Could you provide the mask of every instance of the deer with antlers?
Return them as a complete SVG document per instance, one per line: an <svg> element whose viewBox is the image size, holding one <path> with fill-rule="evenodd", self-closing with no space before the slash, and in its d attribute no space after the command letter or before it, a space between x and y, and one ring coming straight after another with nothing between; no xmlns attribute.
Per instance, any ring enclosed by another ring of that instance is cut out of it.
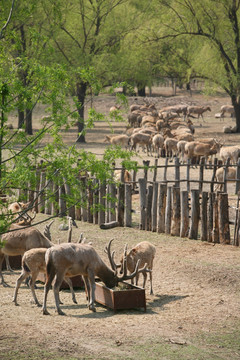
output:
<svg viewBox="0 0 240 360"><path fill-rule="evenodd" d="M60 245L55 245L47 250L45 258L47 270L47 278L44 289L44 301L42 310L44 315L49 315L47 308L47 296L54 278L55 278L55 282L53 286L56 308L59 315L64 315L64 314L59 305L59 289L64 276L71 276L82 275L85 284L85 288L87 292L88 304L89 309L95 312L96 311L95 304L95 277L99 277L107 287L112 288L117 285L120 281L131 279L138 273L151 270L146 269L147 263L143 268L139 269L139 261L137 264L134 271L129 275L127 275L126 261L126 254L127 250L126 245L124 250L123 271L122 275L118 277L117 270L117 266L114 261L114 250L111 254L110 248L112 239L107 246L108 259L109 258L112 269L106 265L93 247L89 244L69 243L64 243Z"/></svg>

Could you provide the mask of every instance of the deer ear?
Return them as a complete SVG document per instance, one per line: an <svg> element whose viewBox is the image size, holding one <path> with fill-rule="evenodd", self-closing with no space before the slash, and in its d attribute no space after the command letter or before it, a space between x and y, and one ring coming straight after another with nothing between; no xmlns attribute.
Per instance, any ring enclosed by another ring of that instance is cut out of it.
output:
<svg viewBox="0 0 240 360"><path fill-rule="evenodd" d="M131 255L135 255L136 253L136 249L134 247L130 252Z"/></svg>

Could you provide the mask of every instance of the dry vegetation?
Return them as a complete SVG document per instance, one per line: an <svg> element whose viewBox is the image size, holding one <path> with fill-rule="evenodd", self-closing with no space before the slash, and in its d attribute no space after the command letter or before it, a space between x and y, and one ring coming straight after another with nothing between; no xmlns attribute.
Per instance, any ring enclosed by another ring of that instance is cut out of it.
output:
<svg viewBox="0 0 240 360"><path fill-rule="evenodd" d="M154 295L149 296L149 282L147 286L147 312L145 313L140 309L131 309L127 311L112 311L98 304L96 313L90 312L86 306L85 294L83 290L77 290L78 305L73 305L69 291L61 292L62 307L67 316L62 317L55 313L53 294L49 293L49 310L52 316L42 316L41 309L30 303L32 293L24 286L20 287L18 301L21 306L17 307L12 303L15 282L19 271L13 274L6 272L5 279L9 284L9 288L0 288L0 337L1 359L5 360L22 359L165 359L209 359L240 359L239 305L240 279L239 247L215 245L192 240L170 237L154 233L141 231L136 228L117 228L110 230L100 230L99 226L78 222L78 229L73 228L73 241L77 241L81 232L91 241L101 256L108 262L104 249L109 239L114 238L113 247L116 251L116 259L119 259L125 243L130 247L146 239L156 246L156 257L154 262L153 283ZM222 124L214 117L214 113L219 112L220 106L230 101L224 97L205 98L199 95L189 96L182 94L179 100L195 104L201 103L212 107L212 112L207 115L202 127L196 124L196 133L200 135L222 137ZM87 143L80 146L101 156L106 146L98 135L111 133L106 123L100 122L86 136ZM97 109L107 113L109 108L114 104L114 97L98 97L96 101ZM56 219L52 228L53 241L66 241L67 234L58 230L61 219ZM76 137L75 129L63 134L67 144L72 144ZM225 135L226 144L239 143L240 135ZM112 123L115 132L121 134L126 124ZM174 100L162 96L154 99L159 105ZM41 302L43 297L43 287L41 284L36 294ZM228 118L223 122L232 125L232 120ZM38 214L36 220L40 220L45 216ZM141 153L142 159L146 159L145 155ZM43 224L38 227L43 230Z"/></svg>

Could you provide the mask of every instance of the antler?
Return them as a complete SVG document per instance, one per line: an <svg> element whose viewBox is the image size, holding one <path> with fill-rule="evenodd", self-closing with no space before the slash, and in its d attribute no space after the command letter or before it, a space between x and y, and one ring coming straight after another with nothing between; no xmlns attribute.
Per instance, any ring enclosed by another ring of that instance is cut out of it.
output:
<svg viewBox="0 0 240 360"><path fill-rule="evenodd" d="M105 248L105 253L107 253L112 269L115 271L117 270L117 266L114 260L114 252L115 254L114 250L111 254L110 246L111 248L111 244L114 239L111 239L108 244Z"/></svg>
<svg viewBox="0 0 240 360"><path fill-rule="evenodd" d="M118 278L119 281L128 280L129 280L135 277L138 273L146 272L150 272L153 270L147 269L147 263L145 263L144 267L140 269L138 269L140 261L140 258L137 262L134 272L129 275L127 275L126 270L126 265L123 265L124 266L123 269L123 275L119 277ZM124 263L126 259L125 260L124 258L123 263L124 264Z"/></svg>
<svg viewBox="0 0 240 360"><path fill-rule="evenodd" d="M53 219L50 223L45 225L44 231L44 235L51 241L51 237L50 228L51 226L54 221Z"/></svg>

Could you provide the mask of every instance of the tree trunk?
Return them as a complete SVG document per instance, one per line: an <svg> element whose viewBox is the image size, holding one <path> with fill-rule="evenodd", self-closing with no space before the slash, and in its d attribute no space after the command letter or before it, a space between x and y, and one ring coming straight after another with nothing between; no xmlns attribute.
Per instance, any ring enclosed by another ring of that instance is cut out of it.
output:
<svg viewBox="0 0 240 360"><path fill-rule="evenodd" d="M21 129L23 127L24 123L24 111L23 111L19 109L18 110L18 129Z"/></svg>
<svg viewBox="0 0 240 360"><path fill-rule="evenodd" d="M87 142L85 141L84 128L84 104L86 95L87 85L87 84L83 82L80 82L76 84L76 89L78 101L78 109L79 119L77 123L78 129L78 134L77 142L83 143Z"/></svg>
<svg viewBox="0 0 240 360"><path fill-rule="evenodd" d="M236 125L237 129L236 132L239 133L240 133L240 101L237 101L236 96L232 96L231 98L232 100L232 104L234 107L236 119Z"/></svg>
<svg viewBox="0 0 240 360"><path fill-rule="evenodd" d="M25 131L28 135L32 135L33 134L32 129L32 109L26 109L25 125Z"/></svg>
<svg viewBox="0 0 240 360"><path fill-rule="evenodd" d="M138 96L146 97L146 95L145 86L141 85L139 85L137 86L138 92Z"/></svg>

